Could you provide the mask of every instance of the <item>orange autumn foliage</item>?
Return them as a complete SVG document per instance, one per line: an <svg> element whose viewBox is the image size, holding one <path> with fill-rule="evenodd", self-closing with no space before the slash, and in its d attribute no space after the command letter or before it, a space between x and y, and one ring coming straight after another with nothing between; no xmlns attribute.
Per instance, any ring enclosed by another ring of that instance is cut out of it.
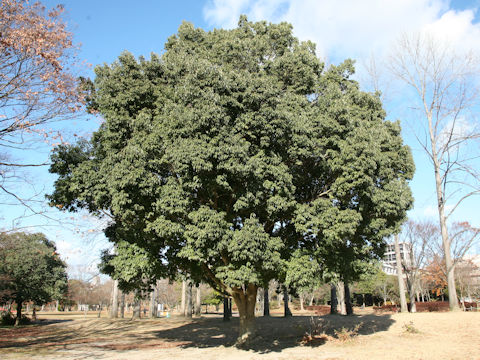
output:
<svg viewBox="0 0 480 360"><path fill-rule="evenodd" d="M48 121L66 119L81 108L82 97L79 93L75 68L77 64L76 49L72 42L72 34L66 30L66 26L61 18L63 7L59 6L47 12L41 4L22 0L1 0L0 5L0 146L22 143L21 135L25 132L37 132L49 135L49 131L41 126ZM7 165L17 166L17 164L2 164Z"/></svg>
<svg viewBox="0 0 480 360"><path fill-rule="evenodd" d="M431 283L432 287L432 291L438 296L439 296L444 292L447 287L447 280L445 272L445 265L443 259L436 255L432 260L428 266L427 266L423 275L427 281Z"/></svg>

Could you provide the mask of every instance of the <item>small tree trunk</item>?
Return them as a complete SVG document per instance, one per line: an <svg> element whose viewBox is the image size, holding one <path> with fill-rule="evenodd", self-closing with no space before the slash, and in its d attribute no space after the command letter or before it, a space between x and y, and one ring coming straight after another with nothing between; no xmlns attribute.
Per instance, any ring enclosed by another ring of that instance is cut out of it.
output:
<svg viewBox="0 0 480 360"><path fill-rule="evenodd" d="M349 286L347 281L345 281L344 284L345 301L346 309L346 315L353 315L353 309L351 301L350 291Z"/></svg>
<svg viewBox="0 0 480 360"><path fill-rule="evenodd" d="M346 315L345 297L344 284L344 283L340 281L340 282L337 283L337 294L338 302L340 310L340 314L345 315Z"/></svg>
<svg viewBox="0 0 480 360"><path fill-rule="evenodd" d="M333 283L331 283L331 307L330 314L337 314L337 308L338 302L337 298L336 285Z"/></svg>
<svg viewBox="0 0 480 360"><path fill-rule="evenodd" d="M199 284L196 288L196 295L195 310L195 314L196 316L200 316L201 314L201 293L200 286Z"/></svg>
<svg viewBox="0 0 480 360"><path fill-rule="evenodd" d="M399 246L398 235L395 235L395 250L396 258L397 276L399 288L400 302L401 307L400 310L402 312L406 312L408 311L405 293L403 274L402 267L400 250Z"/></svg>
<svg viewBox="0 0 480 360"><path fill-rule="evenodd" d="M34 303L32 313L32 321L36 321L37 320L36 311L36 307Z"/></svg>
<svg viewBox="0 0 480 360"><path fill-rule="evenodd" d="M303 293L300 293L299 296L300 306L300 310L303 311L304 311L304 298Z"/></svg>
<svg viewBox="0 0 480 360"><path fill-rule="evenodd" d="M117 318L118 316L118 280L114 280L112 292L112 303L110 315L111 318Z"/></svg>
<svg viewBox="0 0 480 360"><path fill-rule="evenodd" d="M223 301L223 321L229 321L230 319L229 302L229 298L226 296L224 296Z"/></svg>
<svg viewBox="0 0 480 360"><path fill-rule="evenodd" d="M410 309L409 309L411 313L416 313L416 309L415 294L415 286L413 282L409 284L409 289L410 305Z"/></svg>
<svg viewBox="0 0 480 360"><path fill-rule="evenodd" d="M233 297L238 308L240 321L239 332L239 336L236 343L237 346L246 346L255 335L255 310L256 298L258 287L253 284L249 284L245 291L240 288L233 288Z"/></svg>
<svg viewBox="0 0 480 360"><path fill-rule="evenodd" d="M20 324L21 319L22 315L22 310L23 300L19 299L16 299L17 307L17 311L15 325L13 326L19 326Z"/></svg>
<svg viewBox="0 0 480 360"><path fill-rule="evenodd" d="M284 310L284 317L288 317L293 315L292 314L289 308L289 299L288 290L286 286L285 285L283 292Z"/></svg>
<svg viewBox="0 0 480 360"><path fill-rule="evenodd" d="M193 303L192 294L192 285L190 281L188 281L186 292L186 305L185 316L189 318L193 317L192 316L192 301Z"/></svg>
<svg viewBox="0 0 480 360"><path fill-rule="evenodd" d="M263 316L270 316L269 307L269 287L267 283L264 287L264 299Z"/></svg>
<svg viewBox="0 0 480 360"><path fill-rule="evenodd" d="M432 156L434 167L435 178L437 198L437 203L442 240L447 276L447 283L449 299L449 304L450 310L457 310L459 309L455 283L454 269L455 267L451 252L451 240L448 234L447 225L447 219L444 212L445 200L444 187L441 177L441 165L437 158L437 151L435 147L435 142L431 143L432 152ZM432 128L430 125L430 133L432 139ZM430 117L429 119L429 125L430 123Z"/></svg>
<svg viewBox="0 0 480 360"><path fill-rule="evenodd" d="M314 296L314 294L312 294L310 298L309 305L309 306L313 306Z"/></svg>
<svg viewBox="0 0 480 360"><path fill-rule="evenodd" d="M123 318L124 318L125 314L125 293L122 291L120 303L120 317Z"/></svg>
<svg viewBox="0 0 480 360"><path fill-rule="evenodd" d="M186 294L187 288L186 280L183 280L182 283L182 291L181 304L181 308L180 310L182 315L185 316L186 316Z"/></svg>
<svg viewBox="0 0 480 360"><path fill-rule="evenodd" d="M134 301L132 318L135 319L140 319L141 317L141 310L140 294L138 290L136 291L135 292Z"/></svg>
<svg viewBox="0 0 480 360"><path fill-rule="evenodd" d="M154 288L150 294L149 313L150 318L155 318L156 316L156 287L154 287Z"/></svg>
<svg viewBox="0 0 480 360"><path fill-rule="evenodd" d="M55 308L55 309L58 313L59 309L59 300L56 300L55 305L56 303Z"/></svg>
<svg viewBox="0 0 480 360"><path fill-rule="evenodd" d="M260 313L258 314L263 314L264 310L263 308L264 306L264 302L263 298L264 296L264 292L262 288L262 291L257 291L256 305L255 310L255 314Z"/></svg>

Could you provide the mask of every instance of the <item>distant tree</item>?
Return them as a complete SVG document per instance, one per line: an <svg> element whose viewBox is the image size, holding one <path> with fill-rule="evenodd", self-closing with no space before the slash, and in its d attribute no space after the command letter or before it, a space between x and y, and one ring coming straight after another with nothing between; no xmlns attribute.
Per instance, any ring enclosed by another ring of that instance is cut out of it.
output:
<svg viewBox="0 0 480 360"><path fill-rule="evenodd" d="M78 279L68 279L68 288L67 299L77 305L77 307L82 304L88 304L90 296L89 295L91 291L89 283Z"/></svg>
<svg viewBox="0 0 480 360"><path fill-rule="evenodd" d="M3 300L14 300L17 305L17 313L16 324L18 325L22 315L22 307L24 302L31 301L38 305L46 303L54 299L58 300L67 292L67 282L66 265L60 258L56 250L55 244L47 239L43 234L12 233L8 234L2 233L0 237L0 276L7 280L0 283L0 289L6 289L8 298Z"/></svg>
<svg viewBox="0 0 480 360"><path fill-rule="evenodd" d="M223 295L213 290L214 291L210 291L205 297L203 301L205 304L210 305L214 305L216 309L217 312L221 303L222 305L223 299Z"/></svg>
<svg viewBox="0 0 480 360"><path fill-rule="evenodd" d="M151 291L156 284L157 279L162 278L165 274L163 264L160 263L155 255L136 245L124 241L117 243L116 251L113 255L108 251L103 252L101 258L100 271L118 281L118 285L121 290L128 293L137 290L145 292Z"/></svg>
<svg viewBox="0 0 480 360"><path fill-rule="evenodd" d="M480 267L475 264L471 259L465 259L458 263L456 267L456 280L457 288L464 311L465 309L465 298L470 299L467 301L472 301L472 298L480 293Z"/></svg>
<svg viewBox="0 0 480 360"><path fill-rule="evenodd" d="M187 274L197 284L201 279L223 294L233 297L240 313L239 344L246 342L255 331L255 308L257 289L282 273L285 264L296 249L307 248L321 265L342 259L347 248L353 259L379 257L384 249L384 238L396 230L413 200L407 182L412 177L414 168L409 148L403 145L398 123L387 122L379 97L360 91L358 83L351 79L354 69L352 60L325 70L311 42L301 42L293 36L292 27L287 24L252 23L242 16L236 29L206 32L185 22L168 41L164 55L137 60L129 53L123 53L114 64L97 67L89 104L106 120L88 143L57 147L53 155L51 171L59 175L50 199L52 205L71 211L85 209L96 215L108 214L112 221L105 234L114 244L123 241L135 251L139 248L165 268L168 275ZM124 258L128 269L131 260Z"/></svg>
<svg viewBox="0 0 480 360"><path fill-rule="evenodd" d="M0 188L4 195L12 196L20 202L29 206L26 201L15 191L14 184L21 180L17 171L25 167L39 165L39 163L27 163L12 157L8 150L12 148L27 149L30 134L37 133L42 141L54 135L44 125L49 122L69 118L81 108L82 96L77 89L77 81L75 76L76 48L72 42L72 34L68 32L62 19L63 7L59 5L54 9L47 12L40 2L32 2L21 0L1 0L0 5L0 176Z"/></svg>
<svg viewBox="0 0 480 360"><path fill-rule="evenodd" d="M291 258L287 263L285 285L291 290L298 294L300 301L300 309L304 311L304 302L305 296L314 292L321 284L321 269L315 258L313 258L311 254L298 250L294 252Z"/></svg>
<svg viewBox="0 0 480 360"><path fill-rule="evenodd" d="M401 236L402 241L407 247L406 258L401 257L401 263L407 282L407 289L410 301L410 312L416 312L415 297L420 281L421 274L427 263L430 249L436 244L440 234L439 227L435 224L429 221L421 222L417 222L409 219L404 225Z"/></svg>
<svg viewBox="0 0 480 360"><path fill-rule="evenodd" d="M435 296L439 297L444 295L448 287L447 275L444 261L440 255L435 255L428 264L425 270L424 276L430 285L432 291Z"/></svg>
<svg viewBox="0 0 480 360"><path fill-rule="evenodd" d="M354 283L354 291L364 295L365 294L371 294L382 299L384 306L388 300L392 300L397 301L399 297L398 294L398 285L396 276L388 275L383 271L380 263L374 263L366 267L366 271L360 276L360 280Z"/></svg>

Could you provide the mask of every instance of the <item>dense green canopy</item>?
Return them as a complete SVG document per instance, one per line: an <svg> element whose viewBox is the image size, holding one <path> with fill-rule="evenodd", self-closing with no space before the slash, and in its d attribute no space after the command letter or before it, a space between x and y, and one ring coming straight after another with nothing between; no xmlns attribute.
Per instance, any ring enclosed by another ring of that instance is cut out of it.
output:
<svg viewBox="0 0 480 360"><path fill-rule="evenodd" d="M185 22L168 41L164 55L137 59L124 52L115 63L95 68L96 78L89 88L90 110L99 113L105 121L90 141L57 148L52 156L52 172L60 175L50 198L53 205L72 211L84 209L99 215L105 213L113 219L105 234L114 243L125 241L145 249L164 265L164 275L180 270L210 283L219 291L233 295L241 313L252 313L247 308L258 287L284 270L291 254L298 248L308 249L321 266L335 271L340 258L368 259L382 254L385 237L395 231L413 201L406 181L412 177L414 167L409 149L402 142L399 124L388 122L378 96L360 91L357 83L350 78L354 71L352 60L325 70L311 42L300 42L293 36L290 24L250 23L242 16L236 29L205 31Z"/></svg>
<svg viewBox="0 0 480 360"><path fill-rule="evenodd" d="M57 253L55 244L49 240L41 233L30 234L20 232L7 234L0 233L0 292L3 296L0 301L15 301L17 305L17 320L21 319L21 310L23 302L32 301L37 304L43 304L55 299L60 300L67 291L67 281L66 266Z"/></svg>

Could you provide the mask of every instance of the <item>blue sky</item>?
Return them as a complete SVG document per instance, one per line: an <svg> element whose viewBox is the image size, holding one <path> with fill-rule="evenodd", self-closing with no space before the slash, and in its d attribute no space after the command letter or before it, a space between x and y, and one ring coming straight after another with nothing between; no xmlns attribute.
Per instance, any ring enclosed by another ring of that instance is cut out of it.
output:
<svg viewBox="0 0 480 360"><path fill-rule="evenodd" d="M403 32L418 31L431 28L441 34L449 34L456 42L480 51L479 0L446 1L438 0L345 0L341 1L325 0L262 0L258 1L238 0L185 1L125 0L49 0L43 2L48 9L58 4L64 4L66 11L64 18L77 43L81 44L79 58L93 66L114 61L122 51L127 50L138 56L143 55L148 57L151 52L161 53L168 37L174 34L182 21L188 21L199 27L209 30L215 27L234 27L240 14L245 13L252 20L287 21L293 24L295 34L302 40L311 40L316 43L318 55L330 63L338 63L346 58L357 59L360 82L365 74L361 66L372 54L381 57L386 54L392 42ZM54 209L49 211L49 216L54 219L62 219L63 226L44 217L30 217L21 221L20 225L44 225L37 228L56 241L62 256L72 265L87 265L96 261L99 251L108 245L99 231L101 224L80 214L62 214ZM403 125L405 142L412 147L417 168L412 187L415 199L415 207L410 216L418 218L429 217L436 220L433 174L429 165L407 128ZM66 134L67 139L74 139L73 134L87 136L98 127L99 119L82 117L72 122L55 125ZM29 177L35 180L37 193L49 192L54 180L44 167L31 172ZM474 199L465 204L456 214L458 220L466 220L480 227L480 221L476 213L478 200ZM16 156L47 162L50 147L46 146ZM402 112L398 101L393 100L385 104L389 119L402 119L409 116ZM22 214L22 208L4 206L1 216L6 228L10 226L12 219ZM82 75L93 77L92 67L85 67L79 70ZM26 194L31 191L27 186L20 190Z"/></svg>

